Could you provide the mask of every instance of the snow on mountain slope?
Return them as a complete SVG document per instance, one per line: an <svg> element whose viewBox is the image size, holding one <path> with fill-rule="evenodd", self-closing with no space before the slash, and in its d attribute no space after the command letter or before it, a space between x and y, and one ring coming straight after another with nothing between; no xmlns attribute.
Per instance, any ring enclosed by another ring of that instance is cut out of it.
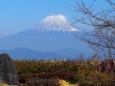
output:
<svg viewBox="0 0 115 86"><path fill-rule="evenodd" d="M32 28L18 33L13 35L8 36L0 39L0 49L3 50L11 49L22 48L27 48L38 51L47 52L51 52L58 53L58 55L70 56L71 57L79 56L81 54L87 56L89 56L93 54L92 49L91 49L83 42L79 40L74 38L72 35L72 33L81 33L81 31L71 26L68 22L66 18L62 15L52 15L54 16L49 16L42 20L36 25ZM51 58L51 56L47 56L47 58ZM52 56L52 58L55 58L53 55ZM63 54L62 52L63 50Z"/></svg>
<svg viewBox="0 0 115 86"><path fill-rule="evenodd" d="M63 32L67 31L71 32L75 31L79 31L79 30L70 25L67 21L65 17L66 16L60 15L51 15L53 16L49 16L44 19L36 25L35 24L34 30L48 31L63 31Z"/></svg>

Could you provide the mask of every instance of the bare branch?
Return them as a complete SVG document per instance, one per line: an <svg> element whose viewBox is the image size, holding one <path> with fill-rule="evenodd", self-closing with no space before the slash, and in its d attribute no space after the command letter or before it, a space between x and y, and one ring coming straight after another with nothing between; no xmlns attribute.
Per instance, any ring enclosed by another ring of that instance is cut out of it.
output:
<svg viewBox="0 0 115 86"><path fill-rule="evenodd" d="M83 16L78 19L76 19L76 23L78 22L92 27L95 29L92 31L84 37L77 35L75 36L79 39L85 42L91 47L95 50L99 50L97 51L102 52L106 54L110 55L110 57L114 57L115 55L115 15L114 17L115 9L115 3L110 0L105 0L105 2L107 1L112 7L113 8L106 9L99 12L94 9L93 10L93 6L94 4L89 5L91 6L86 6L86 5L82 0L81 3L76 3L77 5L77 13L82 15Z"/></svg>

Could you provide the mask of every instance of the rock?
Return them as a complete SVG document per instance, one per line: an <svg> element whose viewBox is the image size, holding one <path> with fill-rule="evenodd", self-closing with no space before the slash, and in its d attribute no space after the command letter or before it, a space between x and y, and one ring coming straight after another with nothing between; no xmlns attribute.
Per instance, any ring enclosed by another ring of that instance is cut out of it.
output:
<svg viewBox="0 0 115 86"><path fill-rule="evenodd" d="M115 59L107 59L103 61L102 61L100 65L98 66L97 67L97 71L98 71L109 74L115 74Z"/></svg>
<svg viewBox="0 0 115 86"><path fill-rule="evenodd" d="M5 83L11 85L17 85L18 83L18 77L17 70L12 60L8 54L0 54L0 83Z"/></svg>

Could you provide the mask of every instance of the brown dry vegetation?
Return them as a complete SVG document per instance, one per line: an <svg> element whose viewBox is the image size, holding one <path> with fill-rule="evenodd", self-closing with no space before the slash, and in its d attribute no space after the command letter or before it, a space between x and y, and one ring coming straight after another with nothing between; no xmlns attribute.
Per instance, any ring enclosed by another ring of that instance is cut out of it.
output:
<svg viewBox="0 0 115 86"><path fill-rule="evenodd" d="M68 82L76 84L79 83L80 85L81 86L114 86L115 80L115 79L114 75L110 74L103 73L96 71L96 65L97 67L100 63L99 61L89 60L57 60L15 60L14 62L18 71L19 79L20 83L23 83L24 85L25 86L60 86L58 80L58 79L65 80Z"/></svg>

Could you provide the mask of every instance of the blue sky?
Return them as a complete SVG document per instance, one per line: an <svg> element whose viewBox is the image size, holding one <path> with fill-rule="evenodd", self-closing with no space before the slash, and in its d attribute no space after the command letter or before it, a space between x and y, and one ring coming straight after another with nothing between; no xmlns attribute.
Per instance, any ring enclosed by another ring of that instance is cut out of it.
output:
<svg viewBox="0 0 115 86"><path fill-rule="evenodd" d="M75 0L5 0L0 0L0 36L12 34L16 33L20 31L22 31L26 29L28 29L32 27L34 25L39 21L44 18L50 15L57 14L61 14L65 15L70 22L74 22L74 18L76 17L74 12L72 10L75 8L73 7L75 4ZM107 6L104 2L104 0L98 0L96 4L96 5L98 9L102 7L102 5L105 9ZM87 1L89 0L83 0L86 1L86 4L90 4L91 0ZM78 0L76 0L76 1L80 1Z"/></svg>

